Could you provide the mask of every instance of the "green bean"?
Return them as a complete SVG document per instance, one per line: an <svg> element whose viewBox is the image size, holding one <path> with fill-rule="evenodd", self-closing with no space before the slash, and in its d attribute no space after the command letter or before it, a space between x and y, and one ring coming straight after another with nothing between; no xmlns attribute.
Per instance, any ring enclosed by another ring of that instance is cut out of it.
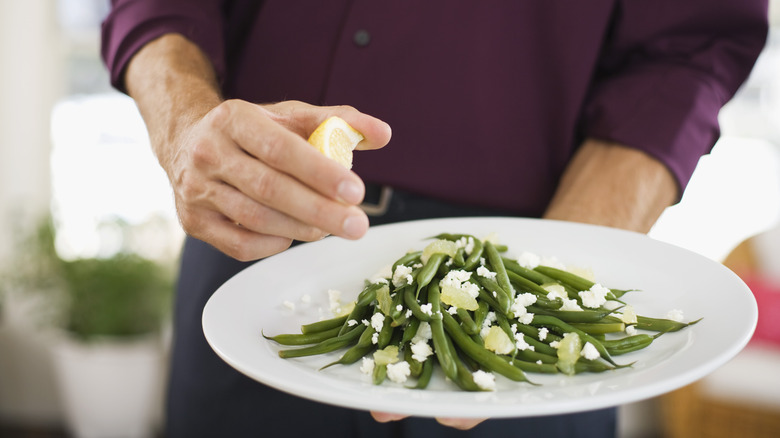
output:
<svg viewBox="0 0 780 438"><path fill-rule="evenodd" d="M487 262L496 274L496 281L503 291L507 294L510 301L514 299L515 293L514 289L510 282L506 269L503 263L503 260L493 243L489 241L486 241L484 250L487 257Z"/></svg>
<svg viewBox="0 0 780 438"><path fill-rule="evenodd" d="M479 264L484 250L484 246L482 241L472 236L464 236L468 239L469 237L473 238L474 243L473 248L471 252L465 261L463 269L470 271L474 270Z"/></svg>
<svg viewBox="0 0 780 438"><path fill-rule="evenodd" d="M288 358L301 357L328 353L345 347L353 343L362 333L367 327L362 324L358 324L355 328L344 334L328 339L317 344L306 347L295 349L280 350L278 353L281 358Z"/></svg>
<svg viewBox="0 0 780 438"><path fill-rule="evenodd" d="M423 367L423 363L415 359L412 352L411 345L407 343L404 346L403 353L404 351L404 360L409 364L410 368L410 375L413 377L418 377L422 373Z"/></svg>
<svg viewBox="0 0 780 438"><path fill-rule="evenodd" d="M419 260L422 254L422 251L416 251L414 252L410 252L406 254L395 262L393 263L392 268L392 273L394 273L397 267L401 265L409 265L413 264Z"/></svg>
<svg viewBox="0 0 780 438"><path fill-rule="evenodd" d="M555 364L530 362L522 360L517 358L500 357L505 360L510 364L523 371L537 373L554 374L558 373L558 369Z"/></svg>
<svg viewBox="0 0 780 438"><path fill-rule="evenodd" d="M414 387L416 389L426 389L432 377L433 371L434 358L430 358L422 363L423 367L421 372Z"/></svg>
<svg viewBox="0 0 780 438"><path fill-rule="evenodd" d="M378 333L377 349L384 349L388 345L389 345L395 328L392 324L392 318L385 315L385 319L382 328Z"/></svg>
<svg viewBox="0 0 780 438"><path fill-rule="evenodd" d="M465 265L465 248L461 247L456 250L456 254L453 258L453 264L457 267L464 267Z"/></svg>
<svg viewBox="0 0 780 438"><path fill-rule="evenodd" d="M445 333L442 321L441 319L431 319L430 324L435 355L445 375L453 381L457 379L458 370L453 351L449 348L448 339ZM447 312L441 312L439 285L434 281L428 288L428 302L431 304L432 312L447 315Z"/></svg>
<svg viewBox="0 0 780 438"><path fill-rule="evenodd" d="M565 322L572 323L595 323L603 321L605 317L614 312L614 310L591 310L573 311L549 310L533 305L527 307L528 311L535 314L554 316Z"/></svg>
<svg viewBox="0 0 780 438"><path fill-rule="evenodd" d="M413 316L419 320L424 321L430 321L430 315L424 312L423 311L415 295L415 291L414 287L407 286L399 293L403 293L404 301L406 305L411 311ZM419 293L419 288L417 292Z"/></svg>
<svg viewBox="0 0 780 438"><path fill-rule="evenodd" d="M349 328L348 322L351 320L355 320L359 321L364 318L364 317L368 311L368 306L375 300L377 291L379 288L386 286L382 283L371 283L363 289L363 291L359 294L354 306L350 312L339 333L340 335L345 333Z"/></svg>
<svg viewBox="0 0 780 438"><path fill-rule="evenodd" d="M480 326L478 326L467 310L461 308L457 308L457 315L464 330L467 334L472 335L479 333L480 330Z"/></svg>
<svg viewBox="0 0 780 438"><path fill-rule="evenodd" d="M584 278L570 272L552 267L544 266L537 266L535 270L555 279L562 283L567 284L579 291L587 291L596 284L592 281ZM630 290L609 289L611 293L606 295L610 299L615 299L619 298Z"/></svg>
<svg viewBox="0 0 780 438"><path fill-rule="evenodd" d="M360 336L356 344L349 348L341 357L341 358L322 367L321 370L337 364L348 365L356 362L364 356L374 350L375 348L372 343L373 334L376 333L373 326L368 326Z"/></svg>
<svg viewBox="0 0 780 438"><path fill-rule="evenodd" d="M474 322L478 329L482 327L487 315L490 310L490 305L485 301L483 300L478 303L478 308L474 312Z"/></svg>
<svg viewBox="0 0 780 438"><path fill-rule="evenodd" d="M401 343L409 343L416 334L419 328L420 324L420 320L415 318L410 318L404 329Z"/></svg>
<svg viewBox="0 0 780 438"><path fill-rule="evenodd" d="M493 371L515 381L529 382L522 370L511 365L499 357L499 356L476 343L461 329L459 325L452 316L445 312L442 321L454 344L458 346L465 354L471 357L488 370Z"/></svg>
<svg viewBox="0 0 780 438"><path fill-rule="evenodd" d="M523 324L517 324L517 331L524 334L524 340L530 345L534 346L535 350L539 351L539 352L555 356L557 354L557 350L546 343L542 341L538 340L538 328ZM547 338L551 341L560 341L560 337L550 333L548 333Z"/></svg>
<svg viewBox="0 0 780 438"><path fill-rule="evenodd" d="M619 339L602 341L608 352L613 356L620 355L640 350L648 346L657 338L666 332L660 332L655 335L639 334Z"/></svg>
<svg viewBox="0 0 780 438"><path fill-rule="evenodd" d="M621 322L607 322L585 323L579 323L573 322L571 325L591 335L596 335L612 333L617 333L625 331L625 323Z"/></svg>
<svg viewBox="0 0 780 438"><path fill-rule="evenodd" d="M379 365L375 364L372 375L372 380L374 385L379 385L385 381L387 373L387 365L385 364Z"/></svg>
<svg viewBox="0 0 780 438"><path fill-rule="evenodd" d="M512 271L508 271L507 274L511 282L515 284L520 290L532 292L541 298L546 298L549 292L540 285Z"/></svg>
<svg viewBox="0 0 780 438"><path fill-rule="evenodd" d="M504 314L508 314L512 304L512 300L508 292L505 291L498 283L498 282L489 278L477 275L472 275L472 279L476 279L476 282L489 293L493 297L488 301L491 305ZM489 301L492 301L496 304L494 305Z"/></svg>
<svg viewBox="0 0 780 438"><path fill-rule="evenodd" d="M262 334L263 337L282 345L292 346L312 344L321 342L339 335L340 327L337 327L319 332L300 334L281 334L270 337Z"/></svg>
<svg viewBox="0 0 780 438"><path fill-rule="evenodd" d="M641 329L659 332L675 332L694 324L698 323L701 319L696 320L689 323L685 323L667 319L649 318L651 317L638 316L637 321L636 328Z"/></svg>
<svg viewBox="0 0 780 438"><path fill-rule="evenodd" d="M306 334L315 333L328 330L335 328L339 328L340 329L347 320L348 315L344 315L333 318L312 323L301 325L301 333Z"/></svg>
<svg viewBox="0 0 780 438"><path fill-rule="evenodd" d="M408 320L403 309L404 297L403 288L408 287L414 287L410 285L406 285L399 290L397 290L392 300L392 306L391 311L389 316L391 317L393 326L398 326L402 325Z"/></svg>
<svg viewBox="0 0 780 438"><path fill-rule="evenodd" d="M433 253L430 257L419 271L416 277L417 285L417 292L419 293L422 288L428 285L437 273L441 264L448 255L441 253Z"/></svg>

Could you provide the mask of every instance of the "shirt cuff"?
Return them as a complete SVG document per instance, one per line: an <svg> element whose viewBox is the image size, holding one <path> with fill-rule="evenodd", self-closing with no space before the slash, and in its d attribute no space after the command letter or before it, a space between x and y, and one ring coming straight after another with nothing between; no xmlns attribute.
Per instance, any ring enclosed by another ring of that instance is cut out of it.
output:
<svg viewBox="0 0 780 438"><path fill-rule="evenodd" d="M192 2L179 0L163 2L144 0L120 0L115 2L114 7L102 24L101 45L101 56L109 71L111 84L120 91L125 92L124 73L131 59L143 46L162 35L174 33L182 35L198 46L210 60L218 78L222 78L225 67L221 20L215 18L221 15L217 2Z"/></svg>

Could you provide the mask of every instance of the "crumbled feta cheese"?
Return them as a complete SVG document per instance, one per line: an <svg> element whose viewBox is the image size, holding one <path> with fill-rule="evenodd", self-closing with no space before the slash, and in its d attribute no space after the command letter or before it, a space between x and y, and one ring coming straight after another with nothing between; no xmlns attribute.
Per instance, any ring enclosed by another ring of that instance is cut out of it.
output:
<svg viewBox="0 0 780 438"><path fill-rule="evenodd" d="M295 303L294 303L290 301L286 300L282 302L284 306L285 307L290 310L294 311L295 309Z"/></svg>
<svg viewBox="0 0 780 438"><path fill-rule="evenodd" d="M449 257L444 263L447 267L451 266L453 264L454 260L452 257Z"/></svg>
<svg viewBox="0 0 780 438"><path fill-rule="evenodd" d="M387 364L387 377L392 381L396 383L404 383L410 375L410 366L408 362L404 361L401 361L396 363L391 364Z"/></svg>
<svg viewBox="0 0 780 438"><path fill-rule="evenodd" d="M632 336L636 334L637 332L637 330L635 326L633 325L627 325L625 331L626 334L630 336Z"/></svg>
<svg viewBox="0 0 780 438"><path fill-rule="evenodd" d="M372 344L378 344L378 339L379 333L376 332L372 334Z"/></svg>
<svg viewBox="0 0 780 438"><path fill-rule="evenodd" d="M364 374L368 375L372 375L375 364L373 359L369 357L363 357L362 359L362 363L360 369L360 371Z"/></svg>
<svg viewBox="0 0 780 438"><path fill-rule="evenodd" d="M518 264L523 267L527 269L533 269L539 266L541 260L539 256L535 254L530 252L525 251L521 253L517 260Z"/></svg>
<svg viewBox="0 0 780 438"><path fill-rule="evenodd" d="M497 317L494 311L489 311L486 315L486 316L483 322L483 327L490 327L494 321L495 322L497 319Z"/></svg>
<svg viewBox="0 0 780 438"><path fill-rule="evenodd" d="M432 305L431 303L427 303L420 306L422 312L428 315L432 315Z"/></svg>
<svg viewBox="0 0 780 438"><path fill-rule="evenodd" d="M479 266L476 271L477 275L490 279L495 279L497 274L496 272L493 272L484 266Z"/></svg>
<svg viewBox="0 0 780 438"><path fill-rule="evenodd" d="M413 314L413 313L411 309L407 309L406 314L405 312L405 316L407 319L410 318Z"/></svg>
<svg viewBox="0 0 780 438"><path fill-rule="evenodd" d="M458 308L455 306L450 306L447 310L447 312L451 315L456 315L457 313Z"/></svg>
<svg viewBox="0 0 780 438"><path fill-rule="evenodd" d="M347 321L347 325L350 327L353 327L359 323L354 319L351 319Z"/></svg>
<svg viewBox="0 0 780 438"><path fill-rule="evenodd" d="M305 295L301 296L300 301L303 303L307 303L307 304L311 302L311 296L307 294L303 294Z"/></svg>
<svg viewBox="0 0 780 438"><path fill-rule="evenodd" d="M400 312L403 310L403 306L400 304L399 303L396 307L396 309L399 313Z"/></svg>
<svg viewBox="0 0 780 438"><path fill-rule="evenodd" d="M473 379L475 383L480 389L488 391L493 391L496 389L495 380L495 375L491 373L481 370L477 370L472 373Z"/></svg>
<svg viewBox="0 0 780 438"><path fill-rule="evenodd" d="M522 315L518 316L516 314L516 317L520 323L527 325L529 325L533 322L534 314L535 313L529 313L527 312Z"/></svg>
<svg viewBox="0 0 780 438"><path fill-rule="evenodd" d="M576 300L572 299L565 298L561 301L563 301L563 306L558 310L569 311L581 311L583 310L579 305Z"/></svg>
<svg viewBox="0 0 780 438"><path fill-rule="evenodd" d="M412 358L419 362L423 362L434 353L429 343L425 340L419 340L411 344Z"/></svg>
<svg viewBox="0 0 780 438"><path fill-rule="evenodd" d="M674 310L670 310L667 314L667 319L678 322L682 322L684 319L683 311L678 309L672 309Z"/></svg>
<svg viewBox="0 0 780 438"><path fill-rule="evenodd" d="M536 364L541 365L543 364L542 360L538 360L537 359Z"/></svg>
<svg viewBox="0 0 780 438"><path fill-rule="evenodd" d="M361 319L361 323L366 326L369 326L370 324L369 320L365 319L363 319L362 321Z"/></svg>
<svg viewBox="0 0 780 438"><path fill-rule="evenodd" d="M417 263L411 266L413 267L411 268L415 269L422 268L423 266L423 264L421 263Z"/></svg>
<svg viewBox="0 0 780 438"><path fill-rule="evenodd" d="M586 342L582 349L580 353L581 356L589 360L594 360L600 357L599 353L595 346L589 342Z"/></svg>
<svg viewBox="0 0 780 438"><path fill-rule="evenodd" d="M371 324L373 328L374 328L376 332L380 332L382 329L384 325L385 317L382 313L378 312L371 317Z"/></svg>
<svg viewBox="0 0 780 438"><path fill-rule="evenodd" d="M412 283L408 281L413 269L411 267L403 265L398 265L395 270L392 277L392 282L395 287L399 287L408 284Z"/></svg>
<svg viewBox="0 0 780 438"><path fill-rule="evenodd" d="M376 284L389 284L389 282L387 278L383 277L376 277L371 280L371 283Z"/></svg>
<svg viewBox="0 0 780 438"><path fill-rule="evenodd" d="M418 342L422 340L426 341L432 338L432 334L430 325L427 321L422 321L419 326L417 331L415 335L412 339L412 342Z"/></svg>
<svg viewBox="0 0 780 438"><path fill-rule="evenodd" d="M464 248L464 252L467 256L472 253L475 243L473 237L462 237L456 241L456 248Z"/></svg>
<svg viewBox="0 0 780 438"><path fill-rule="evenodd" d="M517 349L517 350L521 351L526 350L534 351L535 347L532 346L525 341L524 336L522 333L516 333L514 337L515 339L515 345Z"/></svg>
<svg viewBox="0 0 780 438"><path fill-rule="evenodd" d="M549 345L550 347L555 348L557 349L559 346L559 341L553 341L549 343Z"/></svg>
<svg viewBox="0 0 780 438"><path fill-rule="evenodd" d="M480 335L483 339L487 337L490 331L491 325L483 325L483 326L480 331Z"/></svg>
<svg viewBox="0 0 780 438"><path fill-rule="evenodd" d="M479 295L479 286L470 282L471 274L469 271L461 270L452 270L441 280L439 284L442 289L446 287L451 287L462 290L469 294L473 298L477 298Z"/></svg>
<svg viewBox="0 0 780 438"><path fill-rule="evenodd" d="M341 291L331 289L327 291L329 299L329 307L331 312L335 314L341 313Z"/></svg>
<svg viewBox="0 0 780 438"><path fill-rule="evenodd" d="M538 333L538 338L541 342L542 341L546 339L549 332L548 328L546 327L540 327Z"/></svg>
<svg viewBox="0 0 780 438"><path fill-rule="evenodd" d="M606 302L606 296L610 291L608 289L597 283L596 283L587 291L580 291L578 294L580 297L584 306L588 308L598 308Z"/></svg>
<svg viewBox="0 0 780 438"><path fill-rule="evenodd" d="M536 295L529 293L523 293L516 296L514 300L510 309L518 319L527 313L526 307L535 303L536 303L537 299ZM528 323L522 322L526 325Z"/></svg>

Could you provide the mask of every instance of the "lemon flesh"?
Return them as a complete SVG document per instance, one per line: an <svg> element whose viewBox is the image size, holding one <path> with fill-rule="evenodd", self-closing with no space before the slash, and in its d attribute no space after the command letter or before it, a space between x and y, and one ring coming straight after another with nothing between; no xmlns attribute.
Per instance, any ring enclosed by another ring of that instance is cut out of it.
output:
<svg viewBox="0 0 780 438"><path fill-rule="evenodd" d="M336 116L332 116L321 123L309 137L308 142L316 148L324 155L336 161L348 169L352 167L353 155L353 151L356 147L364 138L362 134L353 128L344 120Z"/></svg>

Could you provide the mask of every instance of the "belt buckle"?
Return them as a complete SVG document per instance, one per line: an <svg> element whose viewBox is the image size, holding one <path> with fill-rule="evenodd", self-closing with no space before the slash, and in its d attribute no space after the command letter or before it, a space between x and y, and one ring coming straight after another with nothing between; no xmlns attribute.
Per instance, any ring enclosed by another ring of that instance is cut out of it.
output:
<svg viewBox="0 0 780 438"><path fill-rule="evenodd" d="M360 204L360 208L369 216L379 216L383 215L387 212L393 192L392 188L388 186L382 186L378 202L375 204L365 202Z"/></svg>

